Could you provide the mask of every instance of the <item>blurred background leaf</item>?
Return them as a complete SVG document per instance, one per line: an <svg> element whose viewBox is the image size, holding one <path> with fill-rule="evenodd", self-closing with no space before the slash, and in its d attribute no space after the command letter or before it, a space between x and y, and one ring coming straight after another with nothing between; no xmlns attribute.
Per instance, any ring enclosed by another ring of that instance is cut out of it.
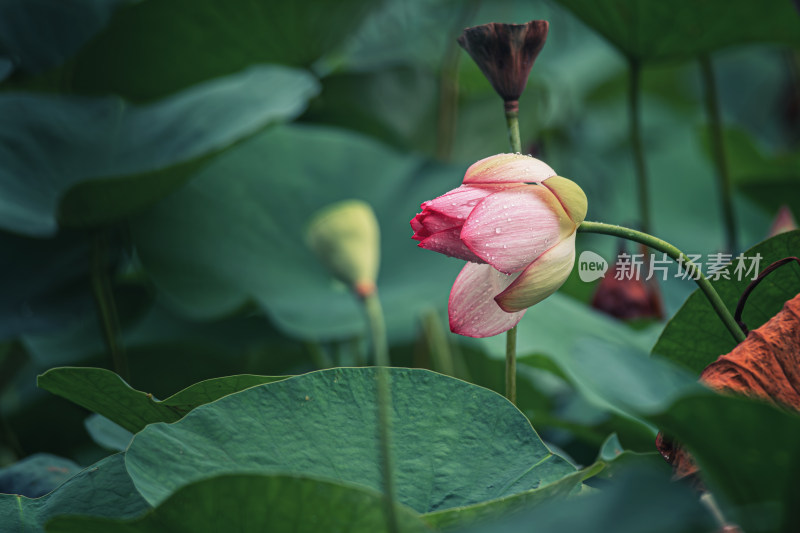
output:
<svg viewBox="0 0 800 533"><path fill-rule="evenodd" d="M201 84L157 103L133 107L118 98L109 97L96 99L15 92L0 93L0 109L5 118L0 135L0 150L2 198L0 228L37 237L53 236L57 231L56 211L60 197L66 193L59 215L64 225L95 225L123 218L155 201L174 189L197 169L197 162L256 132L272 122L291 119L303 110L307 101L317 90L316 80L307 73L278 66L259 66L231 76ZM97 182L69 191L70 187L86 181L112 177L121 178L113 183ZM271 95L265 106L263 94ZM164 172L174 166L173 173Z"/></svg>
<svg viewBox="0 0 800 533"><path fill-rule="evenodd" d="M83 48L65 70L66 87L77 92L92 94L116 93L133 101L153 100L216 77L230 75L255 64L272 63L308 68L325 55L335 52L350 33L355 30L374 4L365 0L345 0L337 3L335 10L324 0L315 0L301 4L282 2L236 0L235 4L228 0L145 0L124 7L117 12L108 27Z"/></svg>
<svg viewBox="0 0 800 533"><path fill-rule="evenodd" d="M688 59L728 46L753 42L780 42L793 45L800 45L800 19L790 2L782 0L771 0L760 3L758 14L754 14L752 2L744 0L717 0L698 3L691 0L671 0L654 4L645 0L555 0L567 7L589 26L600 33L625 55L640 61Z"/></svg>
<svg viewBox="0 0 800 533"><path fill-rule="evenodd" d="M313 340L341 339L363 334L365 326L361 310L345 286L332 280L307 247L304 236L310 215L332 202L352 198L367 201L376 212L381 230L381 269L378 284L392 341L411 338L422 308L444 302L461 263L455 260L444 261L412 246L409 221L421 202L457 185L464 169L444 166L415 156L397 153L368 138L333 129L303 125L278 128L260 134L212 162L192 182L132 223L133 237L143 265L156 285L184 315L207 319L229 313L251 298L262 306L281 329L295 337ZM305 155L311 148L313 157Z"/></svg>
<svg viewBox="0 0 800 533"><path fill-rule="evenodd" d="M244 532L269 531L292 531L296 533L313 533L319 531L346 531L356 533L375 533L389 531L384 517L381 496L377 493L358 486L340 484L308 477L281 475L227 474L199 481L181 488L160 505L142 517L126 520L92 517L58 517L47 523L46 531L53 533L100 533L111 531L134 533L148 533L156 531L171 531L189 528L193 532L214 532L229 528ZM430 531L414 512L405 507L397 507L398 531L409 533Z"/></svg>

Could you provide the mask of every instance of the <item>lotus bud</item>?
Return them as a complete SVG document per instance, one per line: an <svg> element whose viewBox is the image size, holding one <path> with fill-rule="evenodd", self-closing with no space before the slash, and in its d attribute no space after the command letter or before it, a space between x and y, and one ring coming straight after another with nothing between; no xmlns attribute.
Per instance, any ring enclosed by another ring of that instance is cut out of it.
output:
<svg viewBox="0 0 800 533"><path fill-rule="evenodd" d="M327 206L313 215L307 229L307 241L309 246L334 277L345 283L360 296L364 297L375 291L380 257L380 240L378 223L373 210L368 204L359 200L347 200Z"/></svg>

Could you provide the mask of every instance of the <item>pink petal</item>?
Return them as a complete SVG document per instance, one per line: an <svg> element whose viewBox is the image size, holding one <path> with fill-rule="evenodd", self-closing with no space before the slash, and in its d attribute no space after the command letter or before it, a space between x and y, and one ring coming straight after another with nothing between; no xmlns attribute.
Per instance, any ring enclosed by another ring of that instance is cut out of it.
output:
<svg viewBox="0 0 800 533"><path fill-rule="evenodd" d="M461 227L464 221L447 216L435 212L427 210L415 218L422 225L422 229L418 232L423 238L439 232Z"/></svg>
<svg viewBox="0 0 800 533"><path fill-rule="evenodd" d="M449 301L449 319L451 331L458 334L471 337L488 337L507 331L517 324L526 310L513 313L506 313L494 302L494 297L502 291L513 281L515 277L500 273L488 265L483 264L467 263L456 279L451 291Z"/></svg>
<svg viewBox="0 0 800 533"><path fill-rule="evenodd" d="M552 294L564 283L570 274L574 265L575 257L575 232L545 252L519 275L513 283L495 298L500 307L507 312L518 312L538 303Z"/></svg>
<svg viewBox="0 0 800 533"><path fill-rule="evenodd" d="M511 183L538 183L557 174L548 164L530 156L518 154L499 154L478 161L469 167L463 180L463 184L467 185Z"/></svg>
<svg viewBox="0 0 800 533"><path fill-rule="evenodd" d="M418 246L422 248L441 253L448 256L468 261L479 263L485 263L481 259L474 254L459 238L461 228L457 227L445 231L439 232L422 239Z"/></svg>
<svg viewBox="0 0 800 533"><path fill-rule="evenodd" d="M465 222L460 235L461 239L473 253L501 272L512 273L521 271L554 244L574 231L575 225L564 211L556 197L545 187L538 185L528 185L511 190L499 192L485 198L473 211Z"/></svg>
<svg viewBox="0 0 800 533"><path fill-rule="evenodd" d="M485 187L465 186L461 186L448 192L441 196L422 204L423 211L433 211L446 216L460 220L464 220L481 200L487 196L505 188L509 188L509 185L490 185Z"/></svg>
<svg viewBox="0 0 800 533"><path fill-rule="evenodd" d="M416 215L410 222L412 229L414 232L413 238L420 241L422 237L418 238L418 234L422 233L424 230L424 226L420 219L425 216L424 212Z"/></svg>

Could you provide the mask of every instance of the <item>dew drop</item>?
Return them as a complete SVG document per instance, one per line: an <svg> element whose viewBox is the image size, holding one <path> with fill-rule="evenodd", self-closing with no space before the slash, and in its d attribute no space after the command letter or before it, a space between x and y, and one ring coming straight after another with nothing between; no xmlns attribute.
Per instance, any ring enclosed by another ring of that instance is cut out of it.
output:
<svg viewBox="0 0 800 533"><path fill-rule="evenodd" d="M501 229L500 228L496 228L495 231L496 234L500 234L501 233Z"/></svg>

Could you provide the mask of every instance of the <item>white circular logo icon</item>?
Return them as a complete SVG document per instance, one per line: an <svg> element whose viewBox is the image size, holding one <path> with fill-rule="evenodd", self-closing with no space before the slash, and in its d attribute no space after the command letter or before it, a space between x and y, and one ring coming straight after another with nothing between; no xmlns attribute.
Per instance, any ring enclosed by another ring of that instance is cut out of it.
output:
<svg viewBox="0 0 800 533"><path fill-rule="evenodd" d="M601 256L594 252L586 250L581 253L578 260L579 278L584 282L592 282L604 276L608 269L608 263Z"/></svg>

